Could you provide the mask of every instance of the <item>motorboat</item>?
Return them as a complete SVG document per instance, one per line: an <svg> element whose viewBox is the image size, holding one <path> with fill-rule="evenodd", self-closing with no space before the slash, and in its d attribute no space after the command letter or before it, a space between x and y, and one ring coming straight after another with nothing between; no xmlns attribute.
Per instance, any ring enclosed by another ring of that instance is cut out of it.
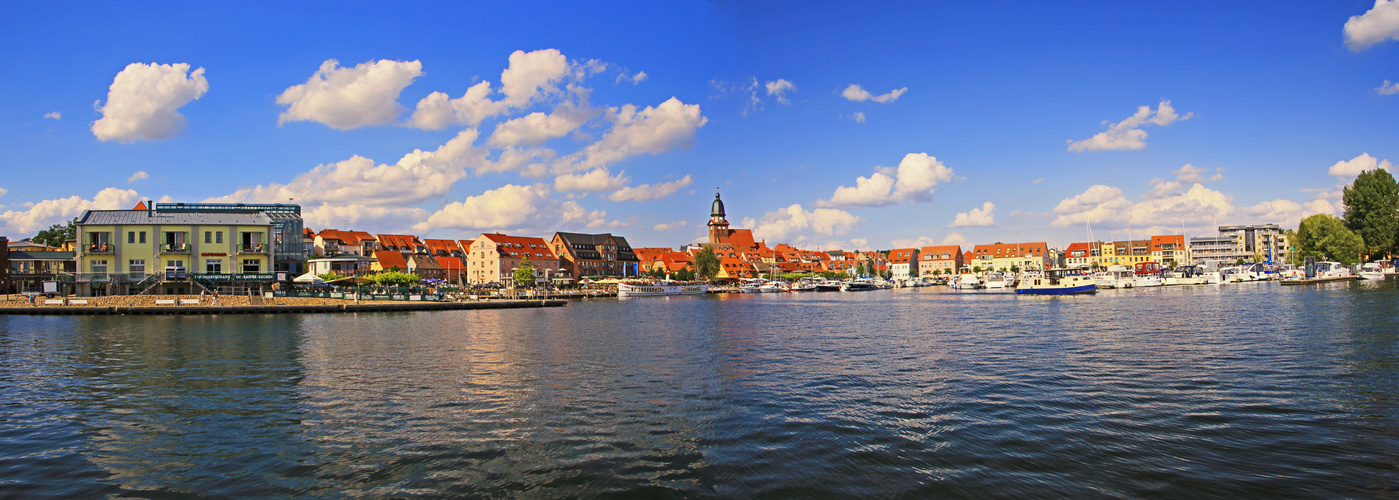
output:
<svg viewBox="0 0 1399 500"><path fill-rule="evenodd" d="M1175 286L1180 284L1175 270L1167 268L1168 269L1162 269L1161 274L1162 284L1165 286Z"/></svg>
<svg viewBox="0 0 1399 500"><path fill-rule="evenodd" d="M1000 272L993 271L983 274L983 286L988 289L1001 289L1005 288L1005 284L1003 276Z"/></svg>
<svg viewBox="0 0 1399 500"><path fill-rule="evenodd" d="M1136 276L1133 270L1123 265L1112 265L1107 270L1097 273L1093 278L1095 285L1099 288L1131 288L1136 285Z"/></svg>
<svg viewBox="0 0 1399 500"><path fill-rule="evenodd" d="M874 283L867 280L850 280L841 284L841 291L845 292L866 291L871 291L880 289L881 287Z"/></svg>
<svg viewBox="0 0 1399 500"><path fill-rule="evenodd" d="M1153 262L1140 262L1135 264L1133 287L1148 287L1163 286L1163 281L1161 274L1161 267L1159 263Z"/></svg>
<svg viewBox="0 0 1399 500"><path fill-rule="evenodd" d="M785 291L785 287L782 282L772 281L763 284L759 286L759 293L776 293Z"/></svg>
<svg viewBox="0 0 1399 500"><path fill-rule="evenodd" d="M665 280L651 282L643 281L624 281L618 284L618 298L653 296L691 295L705 294L708 290L708 284L693 282L688 282Z"/></svg>
<svg viewBox="0 0 1399 500"><path fill-rule="evenodd" d="M1023 294L1054 295L1087 294L1095 293L1098 287L1094 278L1077 269L1051 269L1042 274L1027 275L1016 287L1016 293Z"/></svg>
<svg viewBox="0 0 1399 500"><path fill-rule="evenodd" d="M1208 284L1207 279L1204 275L1204 270L1199 266L1181 266L1174 269L1172 273L1176 285L1193 285Z"/></svg>
<svg viewBox="0 0 1399 500"><path fill-rule="evenodd" d="M1382 280L1386 279L1386 275L1384 269L1380 263L1370 262L1372 263L1363 264L1358 275L1361 279L1368 280Z"/></svg>
<svg viewBox="0 0 1399 500"><path fill-rule="evenodd" d="M968 272L964 272L957 277L955 281L954 288L959 289L974 289L983 288L984 286L980 279L975 274Z"/></svg>
<svg viewBox="0 0 1399 500"><path fill-rule="evenodd" d="M838 281L833 281L828 280L815 283L815 290L824 292L835 291L841 291L842 283Z"/></svg>
<svg viewBox="0 0 1399 500"><path fill-rule="evenodd" d="M1338 262L1330 261L1325 261L1321 262L1314 262L1315 278L1343 278L1352 276L1350 269Z"/></svg>
<svg viewBox="0 0 1399 500"><path fill-rule="evenodd" d="M765 283L765 281L760 279L746 279L738 288L739 293L762 293L762 287Z"/></svg>

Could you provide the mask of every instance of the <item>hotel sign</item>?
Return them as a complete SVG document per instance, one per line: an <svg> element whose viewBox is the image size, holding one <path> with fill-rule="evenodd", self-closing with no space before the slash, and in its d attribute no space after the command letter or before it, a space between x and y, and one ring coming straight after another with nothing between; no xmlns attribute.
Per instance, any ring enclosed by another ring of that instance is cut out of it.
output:
<svg viewBox="0 0 1399 500"><path fill-rule="evenodd" d="M200 255L203 257L223 257L227 256L227 253L201 253Z"/></svg>

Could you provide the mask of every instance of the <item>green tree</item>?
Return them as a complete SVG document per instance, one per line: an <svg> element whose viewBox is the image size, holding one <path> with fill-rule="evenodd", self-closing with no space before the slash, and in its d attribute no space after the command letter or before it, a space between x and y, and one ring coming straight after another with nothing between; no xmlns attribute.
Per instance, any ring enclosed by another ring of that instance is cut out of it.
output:
<svg viewBox="0 0 1399 500"><path fill-rule="evenodd" d="M1348 229L1342 220L1327 214L1316 214L1303 219L1297 231L1296 239L1297 257L1320 257L1332 259L1348 265L1358 262L1361 254L1365 249L1364 239Z"/></svg>
<svg viewBox="0 0 1399 500"><path fill-rule="evenodd" d="M381 286L409 286L414 285L420 282L420 277L414 274L389 270L374 275L374 283Z"/></svg>
<svg viewBox="0 0 1399 500"><path fill-rule="evenodd" d="M535 282L535 277L534 268L527 255L521 260L519 268L514 271L514 279L518 287L522 285L525 287L532 287Z"/></svg>
<svg viewBox="0 0 1399 500"><path fill-rule="evenodd" d="M695 254L694 258L696 274L706 280L712 280L717 276L720 271L720 260L715 254L712 249L706 248Z"/></svg>
<svg viewBox="0 0 1399 500"><path fill-rule="evenodd" d="M1235 265L1240 266L1244 265L1246 262L1244 258L1240 257L1241 258L1238 258L1235 264Z"/></svg>
<svg viewBox="0 0 1399 500"><path fill-rule="evenodd" d="M53 247L58 247L63 245L68 240L77 238L77 223L78 219L75 217L65 224L53 224L47 229L41 230L34 236L25 240Z"/></svg>
<svg viewBox="0 0 1399 500"><path fill-rule="evenodd" d="M672 278L676 280L683 281L690 281L695 279L695 272L691 270L687 269L680 269L673 273Z"/></svg>
<svg viewBox="0 0 1399 500"><path fill-rule="evenodd" d="M1389 172L1381 169L1374 169L1360 174L1350 186L1343 188L1343 201L1345 208L1344 221L1347 228L1362 238L1365 243L1365 253L1372 255L1384 254L1396 250L1396 238L1399 238L1399 184Z"/></svg>

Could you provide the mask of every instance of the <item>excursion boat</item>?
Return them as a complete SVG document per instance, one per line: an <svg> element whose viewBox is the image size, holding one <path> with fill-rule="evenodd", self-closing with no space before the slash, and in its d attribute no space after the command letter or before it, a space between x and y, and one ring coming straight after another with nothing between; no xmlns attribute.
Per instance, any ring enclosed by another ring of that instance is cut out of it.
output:
<svg viewBox="0 0 1399 500"><path fill-rule="evenodd" d="M632 297L685 295L697 295L706 293L709 285L695 282L683 282L667 280L653 282L625 281L618 284L618 298Z"/></svg>
<svg viewBox="0 0 1399 500"><path fill-rule="evenodd" d="M1134 278L1133 287L1146 287L1163 286L1163 281L1161 274L1161 267L1159 263L1153 262L1140 262L1135 264Z"/></svg>
<svg viewBox="0 0 1399 500"><path fill-rule="evenodd" d="M1098 287L1093 277L1087 275L1078 269L1052 269L1043 274L1028 275L1017 285L1016 292L1022 294L1057 295L1082 294L1090 294L1095 293Z"/></svg>

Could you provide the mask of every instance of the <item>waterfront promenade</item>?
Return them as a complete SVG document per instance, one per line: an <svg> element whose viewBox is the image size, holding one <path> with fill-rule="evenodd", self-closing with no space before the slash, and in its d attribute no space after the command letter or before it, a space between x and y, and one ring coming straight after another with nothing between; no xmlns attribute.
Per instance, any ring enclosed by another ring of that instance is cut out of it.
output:
<svg viewBox="0 0 1399 500"><path fill-rule="evenodd" d="M563 307L568 300L554 298L498 299L439 302L415 301L360 301L333 299L280 297L272 299L244 296L201 297L197 295L140 295L136 296L91 297L76 297L65 299L49 299L38 297L31 303L28 297L12 296L0 301L0 315L150 315L320 313L458 310L551 307Z"/></svg>

